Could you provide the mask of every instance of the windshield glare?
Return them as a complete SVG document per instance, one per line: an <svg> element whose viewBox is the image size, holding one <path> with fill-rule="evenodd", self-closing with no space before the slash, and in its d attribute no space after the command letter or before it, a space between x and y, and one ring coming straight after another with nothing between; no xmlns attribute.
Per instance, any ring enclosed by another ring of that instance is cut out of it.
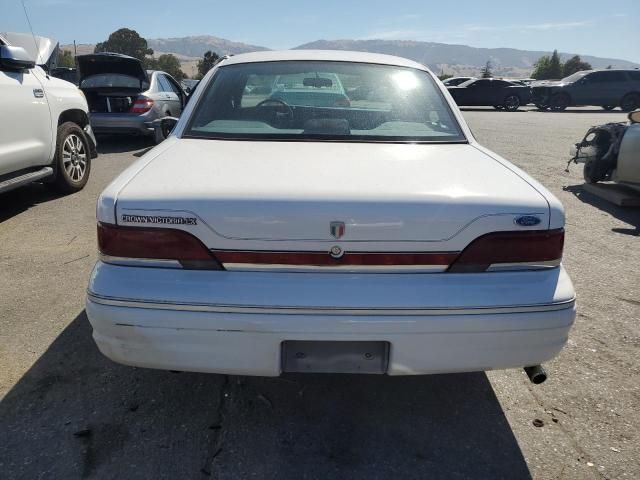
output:
<svg viewBox="0 0 640 480"><path fill-rule="evenodd" d="M432 141L445 142L466 141L447 103L432 79L426 72L415 69L383 65L343 62L279 61L239 64L220 67L202 95L184 133L185 137L293 140L302 139L360 141Z"/></svg>
<svg viewBox="0 0 640 480"><path fill-rule="evenodd" d="M580 79L585 76L587 72L577 72L573 74L562 79L561 81L565 83L571 83L576 81Z"/></svg>

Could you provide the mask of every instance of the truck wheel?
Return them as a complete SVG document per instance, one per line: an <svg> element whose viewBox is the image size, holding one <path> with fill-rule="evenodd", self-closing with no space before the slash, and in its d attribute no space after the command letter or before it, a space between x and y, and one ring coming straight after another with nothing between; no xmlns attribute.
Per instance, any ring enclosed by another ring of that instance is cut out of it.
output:
<svg viewBox="0 0 640 480"><path fill-rule="evenodd" d="M570 101L569 97L565 94L561 93L557 93L552 96L550 104L551 111L562 111L566 109L569 105Z"/></svg>
<svg viewBox="0 0 640 480"><path fill-rule="evenodd" d="M624 96L620 104L621 108L624 112L630 112L640 107L640 94L631 93Z"/></svg>
<svg viewBox="0 0 640 480"><path fill-rule="evenodd" d="M605 105L601 107L606 111L610 111L614 109L615 107L616 106L609 105Z"/></svg>
<svg viewBox="0 0 640 480"><path fill-rule="evenodd" d="M72 122L66 122L58 127L57 134L57 141L54 162L56 172L56 176L53 186L59 191L65 193L71 193L79 191L84 187L88 180L91 167L91 162L89 144L82 129L76 124Z"/></svg>
<svg viewBox="0 0 640 480"><path fill-rule="evenodd" d="M520 106L521 103L519 97L516 95L509 95L504 99L503 106L505 110L510 112L517 111Z"/></svg>

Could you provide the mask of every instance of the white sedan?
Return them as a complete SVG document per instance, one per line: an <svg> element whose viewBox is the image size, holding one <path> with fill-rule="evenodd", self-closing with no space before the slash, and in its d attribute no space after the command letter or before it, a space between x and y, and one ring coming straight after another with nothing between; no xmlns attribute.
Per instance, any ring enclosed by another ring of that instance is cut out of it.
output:
<svg viewBox="0 0 640 480"><path fill-rule="evenodd" d="M154 368L246 375L278 376L283 372L385 373L391 375L422 374L528 367L532 381L545 379L537 366L557 355L564 345L575 316L574 288L561 263L564 235L564 208L548 190L516 167L477 143L448 92L427 68L410 60L377 54L301 50L244 54L223 59L204 79L169 138L127 169L100 196L97 209L100 258L90 278L86 308L97 346L108 358L124 364ZM276 77L288 85L285 89L274 87Z"/></svg>

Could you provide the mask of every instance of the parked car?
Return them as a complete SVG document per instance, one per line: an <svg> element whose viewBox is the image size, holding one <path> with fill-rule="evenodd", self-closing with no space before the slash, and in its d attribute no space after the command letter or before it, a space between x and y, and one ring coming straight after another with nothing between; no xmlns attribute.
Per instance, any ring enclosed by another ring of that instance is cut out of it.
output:
<svg viewBox="0 0 640 480"><path fill-rule="evenodd" d="M640 70L636 69L627 70L619 69L607 69L603 70L592 70L577 72L559 81L553 81L537 82L532 85L532 102L541 110L563 111L570 106L580 106L593 105L600 106L606 110L612 110L618 106L624 111L630 112L640 107Z"/></svg>
<svg viewBox="0 0 640 480"><path fill-rule="evenodd" d="M6 38L0 37L0 192L5 192L34 181L45 182L65 193L74 192L83 188L89 177L91 166L91 159L97 157L95 140L90 123L87 103L81 92L71 83L49 76L22 47L10 44ZM34 37L28 37L32 43Z"/></svg>
<svg viewBox="0 0 640 480"><path fill-rule="evenodd" d="M459 77L452 77L447 79L443 81L443 84L448 87L451 86L457 86L470 80L474 80L477 78L475 77L471 77L461 76Z"/></svg>
<svg viewBox="0 0 640 480"><path fill-rule="evenodd" d="M613 181L626 187L640 192L640 110L629 113L629 123L616 122L591 127L580 141L571 148L571 158L569 162L584 163L583 173L586 183L596 183L602 181Z"/></svg>
<svg viewBox="0 0 640 480"><path fill-rule="evenodd" d="M454 87L447 87L458 106L492 106L498 110L503 109L510 111L516 111L522 105L527 105L530 101L531 94L529 86L519 85L509 81L489 78L490 79L482 79L470 80Z"/></svg>
<svg viewBox="0 0 640 480"><path fill-rule="evenodd" d="M77 73L77 69L70 67L56 67L50 70L50 75L72 83L76 85L78 84Z"/></svg>
<svg viewBox="0 0 640 480"><path fill-rule="evenodd" d="M86 309L97 345L106 356L120 363L162 369L273 376L285 372L384 373L394 375L473 371L526 366L535 383L545 379L537 365L554 357L563 348L575 316L574 289L562 265L564 214L561 204L548 190L501 157L479 145L441 83L426 67L408 59L361 52L295 50L241 54L220 61L202 80L188 114L181 117L170 137L122 173L98 198L97 212L100 258L90 278ZM317 79L321 73L356 85L370 83L380 86L378 99L338 107L245 102L247 83L262 84L277 76L294 73Z"/></svg>
<svg viewBox="0 0 640 480"><path fill-rule="evenodd" d="M91 122L95 134L121 134L154 136L156 132L154 121L167 116L179 117L186 102L187 96L175 79L165 72L159 71L146 71L139 60L129 56L113 53L97 53L77 57L79 88L85 93L91 112Z"/></svg>

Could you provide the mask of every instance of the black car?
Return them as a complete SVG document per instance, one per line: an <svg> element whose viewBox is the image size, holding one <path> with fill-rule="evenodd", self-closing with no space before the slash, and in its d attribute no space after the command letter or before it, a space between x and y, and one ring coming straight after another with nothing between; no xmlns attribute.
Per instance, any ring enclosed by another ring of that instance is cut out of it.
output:
<svg viewBox="0 0 640 480"><path fill-rule="evenodd" d="M606 69L577 72L559 81L545 81L536 83L532 87L532 101L541 110L561 111L571 106L597 105L606 110L611 110L618 106L624 111L632 111L640 107L640 70L630 70Z"/></svg>
<svg viewBox="0 0 640 480"><path fill-rule="evenodd" d="M459 106L492 106L498 110L503 109L510 111L516 111L520 106L530 103L531 93L529 86L519 85L509 81L489 78L485 79L470 80L457 86L447 88Z"/></svg>
<svg viewBox="0 0 640 480"><path fill-rule="evenodd" d="M51 69L50 74L52 76L78 85L78 81L77 72L76 68L66 67L58 67Z"/></svg>

